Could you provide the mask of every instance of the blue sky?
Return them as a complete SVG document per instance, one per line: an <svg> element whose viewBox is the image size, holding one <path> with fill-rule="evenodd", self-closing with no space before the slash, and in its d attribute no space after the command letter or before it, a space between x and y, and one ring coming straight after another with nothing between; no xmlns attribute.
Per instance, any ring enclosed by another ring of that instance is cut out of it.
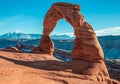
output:
<svg viewBox="0 0 120 84"><path fill-rule="evenodd" d="M119 35L120 33L120 0L0 0L0 34L16 31L16 32L33 33L42 33L43 27L43 21L46 13L49 9L53 3L58 2L68 2L78 4L81 6L81 12L84 16L87 22L89 22L93 27L97 34L98 35ZM66 19L61 19L57 24L52 34L73 34L73 29L71 25L64 20Z"/></svg>

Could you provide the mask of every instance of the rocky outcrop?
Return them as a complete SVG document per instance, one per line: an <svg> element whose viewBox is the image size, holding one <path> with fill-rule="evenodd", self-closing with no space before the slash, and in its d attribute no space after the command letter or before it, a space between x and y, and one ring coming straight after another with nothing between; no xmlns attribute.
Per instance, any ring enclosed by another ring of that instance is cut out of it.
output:
<svg viewBox="0 0 120 84"><path fill-rule="evenodd" d="M32 51L34 53L43 53L53 55L54 48L54 44L53 44L52 40L51 40L49 35L44 35L46 34L42 35L41 41L40 42L40 46L33 48Z"/></svg>
<svg viewBox="0 0 120 84"><path fill-rule="evenodd" d="M54 50L54 45L52 41L53 40L51 40L49 35L44 34L41 39L40 43L40 47L41 51L42 51L46 53L50 53L48 54L52 55Z"/></svg>
<svg viewBox="0 0 120 84"><path fill-rule="evenodd" d="M95 76L98 81L104 81L109 80L109 76L108 71L105 64L103 60L100 60L96 62L91 62L83 60L77 59L72 59L71 65L72 72L74 73L86 75L91 76ZM69 61L71 60L70 57L70 52L65 51L61 49L62 50L58 49L55 49L54 55L55 54L54 56L57 58L61 59L62 57L62 60L66 61L70 60ZM60 57L57 57L58 56Z"/></svg>
<svg viewBox="0 0 120 84"><path fill-rule="evenodd" d="M90 25L86 22L83 16L79 11L80 11L80 7L79 6L75 4L65 3L56 3L52 5L52 6L46 15L44 22L44 27L43 34L40 45L40 49L47 53L51 54L52 53L53 53L54 48L53 43L50 39L49 34L50 36L50 34L53 30L58 20L62 19L60 18L64 18L73 26L74 30L74 33L76 37L74 44L74 47L72 53L72 58L75 59L82 59L88 61L94 62L98 60L102 60L103 58L103 52L100 45L99 44L98 40L94 31Z"/></svg>
<svg viewBox="0 0 120 84"><path fill-rule="evenodd" d="M15 47L10 46L5 48L8 50L17 51L21 51L19 49Z"/></svg>
<svg viewBox="0 0 120 84"><path fill-rule="evenodd" d="M72 54L72 58L75 59L82 59L87 61L94 62L99 60L103 60L104 57L102 56L104 56L103 53L102 49L99 43L95 33L91 26L86 22L85 22L81 25L83 26L80 26L78 31L76 31L76 38L75 40L73 49Z"/></svg>
<svg viewBox="0 0 120 84"><path fill-rule="evenodd" d="M104 62L101 60L97 62L92 63L94 62L90 62L82 60L73 59L72 61L72 65L71 68L74 73L86 75L97 76L95 77L99 80L97 81L106 81L104 80L109 79L109 75L106 67Z"/></svg>
<svg viewBox="0 0 120 84"><path fill-rule="evenodd" d="M76 5L77 4L63 3L54 3L50 9L47 13L45 17L44 24L43 35L40 42L40 46L36 49L46 53L52 55L52 54L54 50L54 45L52 41L49 36L50 34L53 30L57 22L58 21L62 18L64 18L73 26L74 30L75 38L74 45L72 53L72 59L71 68L74 73L84 74L85 75L96 76L97 80L100 81L107 81L105 80L109 79L109 74L103 60L104 58L103 50L102 49L100 45L96 36L96 34L93 29L91 25L86 22L83 16L80 12L80 6Z"/></svg>

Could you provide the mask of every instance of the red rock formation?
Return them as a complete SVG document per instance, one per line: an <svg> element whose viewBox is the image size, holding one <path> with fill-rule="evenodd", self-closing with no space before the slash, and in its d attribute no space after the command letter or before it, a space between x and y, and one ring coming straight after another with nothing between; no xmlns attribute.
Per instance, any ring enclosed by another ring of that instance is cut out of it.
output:
<svg viewBox="0 0 120 84"><path fill-rule="evenodd" d="M50 36L50 34L53 30L58 20L62 19L60 18L64 18L73 26L74 30L74 33L76 37L74 44L74 47L72 53L72 58L75 59L81 59L94 62L98 60L102 60L103 58L103 52L101 48L101 46L100 46L95 33L91 26L86 22L85 22L84 18L80 12L78 11L80 11L80 7L78 5L67 3L56 3L52 5L52 6L46 15L44 22L44 24L43 37L42 37L40 45L40 49L47 53L51 54L52 53L53 53L54 48L53 43L50 39L49 34Z"/></svg>
<svg viewBox="0 0 120 84"><path fill-rule="evenodd" d="M104 55L101 47L99 43L95 33L91 26L86 22L85 22L81 25L83 26L80 26L78 31L75 32L76 38L74 43L74 47L72 53L72 58L75 59L82 59L88 61L94 62L99 60L103 60L104 56L103 58Z"/></svg>
<svg viewBox="0 0 120 84"><path fill-rule="evenodd" d="M101 81L105 80L109 78L109 75L105 65L103 61L104 57L102 49L99 43L95 33L93 29L85 20L83 16L80 12L80 8L79 6L75 4L65 3L56 3L52 5L52 6L45 16L44 25L43 35L41 40L39 49L36 49L42 51L49 54L52 54L54 49L53 43L49 36L50 34L53 30L57 22L58 21L62 18L64 18L73 26L74 30L75 38L74 45L72 53L72 63L71 67L73 71L73 72L82 74L95 76Z"/></svg>
<svg viewBox="0 0 120 84"><path fill-rule="evenodd" d="M92 63L94 62L90 62L82 60L77 59L73 59L72 62L72 66L71 67L73 72L75 73L87 75L96 76L99 82L100 81L106 81L104 80L109 79L109 74L107 69L106 68L104 61L100 60L97 62Z"/></svg>
<svg viewBox="0 0 120 84"><path fill-rule="evenodd" d="M49 35L45 35L45 33L42 37L41 41L40 42L40 46L33 48L32 52L35 53L44 53L48 54L53 55L54 48L54 44L53 44L52 40L51 40Z"/></svg>
<svg viewBox="0 0 120 84"><path fill-rule="evenodd" d="M51 39L50 40L50 36L46 34L45 33L42 37L41 41L40 42L40 50L51 55L53 54L54 49L54 45Z"/></svg>
<svg viewBox="0 0 120 84"><path fill-rule="evenodd" d="M38 47L35 47L32 49L32 53L40 53L41 51L39 45Z"/></svg>
<svg viewBox="0 0 120 84"><path fill-rule="evenodd" d="M6 47L6 49L14 51L21 51L19 49L15 47L9 46L10 47Z"/></svg>

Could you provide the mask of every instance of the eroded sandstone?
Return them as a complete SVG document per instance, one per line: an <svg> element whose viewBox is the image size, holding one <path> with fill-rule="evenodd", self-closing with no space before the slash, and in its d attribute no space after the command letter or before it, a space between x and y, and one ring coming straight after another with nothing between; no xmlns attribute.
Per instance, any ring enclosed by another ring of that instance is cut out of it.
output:
<svg viewBox="0 0 120 84"><path fill-rule="evenodd" d="M103 55L104 57L102 49L99 43L95 33L91 25L86 22L83 16L80 12L80 8L79 6L75 4L65 3L57 3L53 4L49 11L47 13L45 17L44 23L44 27L43 34L40 45L40 49L49 54L53 53L54 48L52 40L51 41L49 34L50 36L50 34L53 30L58 21L62 18L65 18L66 20L67 21L72 25L74 29L74 33L76 37L75 39L74 46L72 53L72 58L75 59L82 59L87 61L91 61L93 62L99 60L103 60L103 58L104 60Z"/></svg>
<svg viewBox="0 0 120 84"><path fill-rule="evenodd" d="M54 50L54 45L51 39L50 40L50 35L57 23L61 18L65 18L67 22L68 22L72 25L74 29L74 33L75 37L74 46L72 52L72 63L71 68L74 73L77 73L87 75L95 76L97 77L99 81L104 81L109 78L109 74L103 60L104 58L103 50L102 49L98 41L96 34L93 29L91 25L85 21L84 17L80 12L80 6L75 4L66 3L62 3L58 2L60 3L54 3L50 9L47 13L44 20L44 24L43 35L40 42L40 46L36 49L51 55L53 55L52 54Z"/></svg>

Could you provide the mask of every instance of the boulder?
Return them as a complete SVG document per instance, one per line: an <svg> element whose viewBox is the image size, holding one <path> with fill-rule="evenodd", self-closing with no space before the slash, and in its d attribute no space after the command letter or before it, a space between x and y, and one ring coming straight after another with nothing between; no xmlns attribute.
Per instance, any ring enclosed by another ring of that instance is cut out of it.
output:
<svg viewBox="0 0 120 84"><path fill-rule="evenodd" d="M19 49L15 47L10 46L5 48L8 50L17 51L21 51Z"/></svg>
<svg viewBox="0 0 120 84"><path fill-rule="evenodd" d="M94 62L90 62L82 60L77 59L73 59L72 61L72 65L71 68L74 73L86 75L92 76L96 76L99 82L100 81L106 81L104 80L109 79L109 74L106 68L106 67L105 63L101 60L97 62L92 63Z"/></svg>
<svg viewBox="0 0 120 84"><path fill-rule="evenodd" d="M35 53L41 53L53 55L54 49L54 45L52 40L51 40L49 35L43 35L41 41L40 42L40 46L38 46L32 49L32 52Z"/></svg>

